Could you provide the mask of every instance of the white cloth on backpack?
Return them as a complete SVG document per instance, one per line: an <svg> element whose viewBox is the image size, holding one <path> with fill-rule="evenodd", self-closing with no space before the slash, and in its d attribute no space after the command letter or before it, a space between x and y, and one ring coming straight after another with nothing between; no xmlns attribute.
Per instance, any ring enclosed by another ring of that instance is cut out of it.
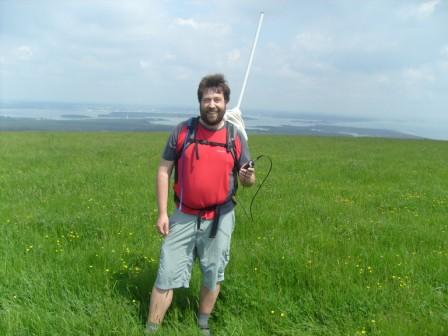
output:
<svg viewBox="0 0 448 336"><path fill-rule="evenodd" d="M244 120L243 120L241 111L239 107L235 107L235 108L227 110L225 114L224 115L224 120L226 120L233 124L240 130L246 141L249 139L245 130L245 125Z"/></svg>

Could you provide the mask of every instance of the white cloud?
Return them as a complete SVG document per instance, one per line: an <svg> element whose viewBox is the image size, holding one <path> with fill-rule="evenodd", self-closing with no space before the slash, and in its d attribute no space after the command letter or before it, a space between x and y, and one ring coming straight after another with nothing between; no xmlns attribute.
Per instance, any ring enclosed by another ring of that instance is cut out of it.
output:
<svg viewBox="0 0 448 336"><path fill-rule="evenodd" d="M164 59L168 61L175 61L177 58L175 54L169 53L167 53L164 55Z"/></svg>
<svg viewBox="0 0 448 336"><path fill-rule="evenodd" d="M444 71L448 71L448 62L441 62L441 63L440 65L442 70Z"/></svg>
<svg viewBox="0 0 448 336"><path fill-rule="evenodd" d="M440 2L440 0L430 0L432 1L428 1L424 2L418 6L417 11L418 14L424 17L426 17L430 16L434 12L435 8Z"/></svg>
<svg viewBox="0 0 448 336"><path fill-rule="evenodd" d="M333 39L328 35L318 32L304 32L297 35L294 42L294 47L302 50L318 52L327 51L333 49Z"/></svg>
<svg viewBox="0 0 448 336"><path fill-rule="evenodd" d="M440 2L440 0L428 0L430 1L425 1L421 3L418 5L411 5L406 7L399 10L399 14L402 18L407 19L411 19L415 18L420 19L425 19L431 17L434 12L437 6Z"/></svg>
<svg viewBox="0 0 448 336"><path fill-rule="evenodd" d="M381 74L377 74L373 75L374 81L381 84L390 82L390 77L388 75L380 73Z"/></svg>
<svg viewBox="0 0 448 336"><path fill-rule="evenodd" d="M178 18L176 19L175 20L175 24L181 26L189 26L194 29L198 29L199 28L199 24L193 19L188 19Z"/></svg>
<svg viewBox="0 0 448 336"><path fill-rule="evenodd" d="M144 70L148 68L150 64L149 63L149 62L142 60L140 60L139 63L140 67Z"/></svg>
<svg viewBox="0 0 448 336"><path fill-rule="evenodd" d="M183 18L175 18L174 22L176 26L185 27L190 27L195 30L208 33L212 33L214 35L224 35L226 34L231 30L228 24L219 23L203 21L198 21L194 19L190 18L185 19Z"/></svg>
<svg viewBox="0 0 448 336"><path fill-rule="evenodd" d="M31 47L25 45L21 45L23 46L20 46L14 50L14 54L17 58L18 59L22 61L26 61L32 58L33 54L33 51Z"/></svg>
<svg viewBox="0 0 448 336"><path fill-rule="evenodd" d="M173 77L177 80L188 80L193 78L194 77L193 72L189 68L182 66L176 66L172 69L173 75Z"/></svg>
<svg viewBox="0 0 448 336"><path fill-rule="evenodd" d="M447 45L443 47L441 51L441 55L445 57L448 57L448 45Z"/></svg>
<svg viewBox="0 0 448 336"><path fill-rule="evenodd" d="M227 53L227 59L230 64L238 62L241 58L241 54L239 50L237 49L235 49Z"/></svg>
<svg viewBox="0 0 448 336"><path fill-rule="evenodd" d="M413 84L420 83L424 81L434 81L435 79L434 73L429 69L425 68L408 68L404 70L403 71L403 76L408 84Z"/></svg>

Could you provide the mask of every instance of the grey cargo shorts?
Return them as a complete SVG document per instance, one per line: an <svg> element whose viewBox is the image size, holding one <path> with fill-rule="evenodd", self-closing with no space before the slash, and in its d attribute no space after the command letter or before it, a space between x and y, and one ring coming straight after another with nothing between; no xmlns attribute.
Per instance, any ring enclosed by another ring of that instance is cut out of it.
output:
<svg viewBox="0 0 448 336"><path fill-rule="evenodd" d="M209 238L213 220L201 220L199 225L196 216L183 213L176 209L169 219L169 233L162 244L160 256L159 267L155 287L165 290L183 287L188 288L190 280L193 263L197 257L202 273L202 285L211 290L215 290L216 284L224 280L224 271L229 261L230 253L231 236L235 225L235 215L233 210L220 216L217 234L215 238Z"/></svg>

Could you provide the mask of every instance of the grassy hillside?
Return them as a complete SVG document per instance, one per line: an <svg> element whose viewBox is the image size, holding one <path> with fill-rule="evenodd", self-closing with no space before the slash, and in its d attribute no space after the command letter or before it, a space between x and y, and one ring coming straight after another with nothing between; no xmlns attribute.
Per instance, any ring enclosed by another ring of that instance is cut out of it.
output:
<svg viewBox="0 0 448 336"><path fill-rule="evenodd" d="M255 220L252 224L240 207L237 211L237 225L232 244L231 261L211 325L221 335L448 335L448 142L405 140L271 136L251 136L250 143L253 156L264 154L272 157L274 168L253 206ZM156 210L154 190L155 172L167 133L0 133L0 335L142 335L150 292L155 276L161 239L154 229ZM160 335L196 335L195 318L199 285L199 271L196 267L190 289L178 290ZM256 189L241 189L238 196L246 209ZM258 181L262 179L268 168L268 161L257 161Z"/></svg>

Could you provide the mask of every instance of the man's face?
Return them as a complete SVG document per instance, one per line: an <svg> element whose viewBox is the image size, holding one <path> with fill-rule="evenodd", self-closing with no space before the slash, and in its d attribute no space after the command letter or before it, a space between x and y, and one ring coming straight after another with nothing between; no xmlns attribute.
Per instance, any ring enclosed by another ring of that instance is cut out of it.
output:
<svg viewBox="0 0 448 336"><path fill-rule="evenodd" d="M222 92L217 92L215 88L208 88L203 94L202 99L200 103L200 114L202 121L211 126L218 125L222 120L226 110L226 103Z"/></svg>

